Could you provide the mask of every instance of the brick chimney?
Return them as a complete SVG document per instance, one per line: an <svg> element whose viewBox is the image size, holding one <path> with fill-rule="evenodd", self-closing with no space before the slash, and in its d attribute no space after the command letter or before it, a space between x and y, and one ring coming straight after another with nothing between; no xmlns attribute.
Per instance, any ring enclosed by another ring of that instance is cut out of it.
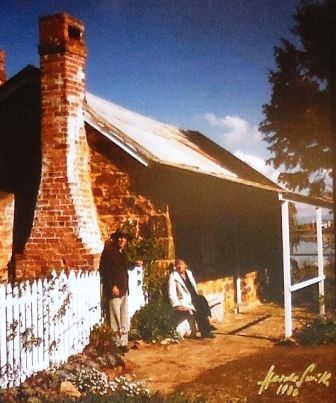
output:
<svg viewBox="0 0 336 403"><path fill-rule="evenodd" d="M86 137L82 107L85 96L85 62L87 53L84 43L84 25L79 21L65 13L39 18L40 38L39 48L41 75L41 104L42 175L32 231L23 255L17 255L16 276L37 275L42 271L69 269L81 269L94 270L98 268L99 260L103 246L90 182L89 151Z"/></svg>
<svg viewBox="0 0 336 403"><path fill-rule="evenodd" d="M7 76L5 70L5 53L1 48L0 50L0 85L2 85L7 80Z"/></svg>

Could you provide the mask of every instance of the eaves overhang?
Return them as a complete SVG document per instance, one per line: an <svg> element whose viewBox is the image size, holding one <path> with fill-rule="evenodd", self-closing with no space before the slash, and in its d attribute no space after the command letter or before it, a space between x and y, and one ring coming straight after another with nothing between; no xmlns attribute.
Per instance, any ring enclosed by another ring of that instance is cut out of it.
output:
<svg viewBox="0 0 336 403"><path fill-rule="evenodd" d="M331 201L309 196L303 195L297 193L284 190L280 192L279 193L279 200L287 200L294 203L299 203L313 206L327 209L332 210L333 210L333 204Z"/></svg>

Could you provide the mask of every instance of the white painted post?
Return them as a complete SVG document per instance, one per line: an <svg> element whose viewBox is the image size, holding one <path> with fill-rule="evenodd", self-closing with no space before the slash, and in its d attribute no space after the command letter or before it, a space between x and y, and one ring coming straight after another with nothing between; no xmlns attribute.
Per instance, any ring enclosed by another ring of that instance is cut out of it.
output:
<svg viewBox="0 0 336 403"><path fill-rule="evenodd" d="M322 222L322 209L317 206L316 211L317 244L318 267L318 277L323 278L324 274L324 268L323 249L323 245ZM319 282L319 302L320 314L323 315L325 314L325 308L324 297L325 293L324 288L324 279Z"/></svg>
<svg viewBox="0 0 336 403"><path fill-rule="evenodd" d="M291 285L291 279L290 256L289 215L288 200L282 200L282 204L281 208L282 212L282 230L283 252L284 290L284 296L285 318L285 338L291 337L292 333L292 318L291 295L290 287Z"/></svg>
<svg viewBox="0 0 336 403"><path fill-rule="evenodd" d="M145 305L145 296L143 290L143 268L140 266L136 266L133 270L129 270L129 304L128 308L129 316L130 321L135 312Z"/></svg>
<svg viewBox="0 0 336 403"><path fill-rule="evenodd" d="M236 284L237 296L237 304L240 304L242 300L241 285L241 278L237 278Z"/></svg>

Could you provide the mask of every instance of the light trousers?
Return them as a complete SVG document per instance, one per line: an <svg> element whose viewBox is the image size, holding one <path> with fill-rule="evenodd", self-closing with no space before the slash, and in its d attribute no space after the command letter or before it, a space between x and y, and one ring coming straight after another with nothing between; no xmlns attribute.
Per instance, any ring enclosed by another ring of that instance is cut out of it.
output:
<svg viewBox="0 0 336 403"><path fill-rule="evenodd" d="M113 298L109 302L110 322L112 330L116 333L117 344L121 346L127 346L128 342L129 325L128 308L128 293L125 296Z"/></svg>

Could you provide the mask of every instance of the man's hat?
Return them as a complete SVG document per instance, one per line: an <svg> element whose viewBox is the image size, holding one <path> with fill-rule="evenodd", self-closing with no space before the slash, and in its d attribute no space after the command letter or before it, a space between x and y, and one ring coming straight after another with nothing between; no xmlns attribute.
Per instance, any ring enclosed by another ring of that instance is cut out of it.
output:
<svg viewBox="0 0 336 403"><path fill-rule="evenodd" d="M121 230L117 230L117 231L111 234L110 237L111 240L116 241L120 238L123 237L130 241L132 240L132 236L128 233L125 231Z"/></svg>

